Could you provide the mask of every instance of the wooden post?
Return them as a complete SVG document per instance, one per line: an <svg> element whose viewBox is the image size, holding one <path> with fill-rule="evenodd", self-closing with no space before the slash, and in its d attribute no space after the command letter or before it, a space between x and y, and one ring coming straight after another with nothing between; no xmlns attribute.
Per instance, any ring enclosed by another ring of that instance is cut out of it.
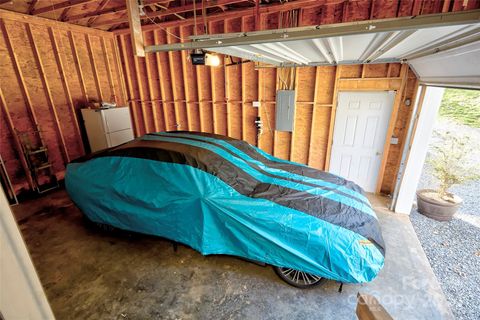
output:
<svg viewBox="0 0 480 320"><path fill-rule="evenodd" d="M140 13L138 1L136 0L127 0L126 2L128 15L128 19L130 27L131 38L134 55L138 57L144 57L145 55L143 35L141 27Z"/></svg>
<svg viewBox="0 0 480 320"><path fill-rule="evenodd" d="M380 193L383 180L389 152L391 143L391 138L395 128L395 124L397 119L397 115L400 107L400 105L403 101L403 94L408 76L409 65L403 64L400 72L401 78L401 85L399 89L396 93L392 113L389 122L389 126L387 132L383 153L382 159L378 174L376 189L376 193Z"/></svg>
<svg viewBox="0 0 480 320"><path fill-rule="evenodd" d="M341 65L339 65L336 70L334 90L333 97L332 108L329 127L328 141L327 144L326 158L325 163L324 170L327 171L329 170L331 153L333 137L334 129L334 125L335 121L337 104L338 90L338 83L340 78L341 70Z"/></svg>
<svg viewBox="0 0 480 320"><path fill-rule="evenodd" d="M358 293L357 296L358 301L356 310L356 314L359 320L394 320L390 315L374 296L362 293Z"/></svg>

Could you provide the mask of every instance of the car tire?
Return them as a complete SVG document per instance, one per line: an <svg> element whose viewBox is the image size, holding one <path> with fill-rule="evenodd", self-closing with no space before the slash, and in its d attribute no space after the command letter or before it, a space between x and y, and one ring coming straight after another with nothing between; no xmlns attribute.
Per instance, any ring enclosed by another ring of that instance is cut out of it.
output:
<svg viewBox="0 0 480 320"><path fill-rule="evenodd" d="M313 287L318 285L324 282L324 278L304 272L296 270L291 268L280 267L272 266L277 275L284 281L290 285L298 288L305 289Z"/></svg>

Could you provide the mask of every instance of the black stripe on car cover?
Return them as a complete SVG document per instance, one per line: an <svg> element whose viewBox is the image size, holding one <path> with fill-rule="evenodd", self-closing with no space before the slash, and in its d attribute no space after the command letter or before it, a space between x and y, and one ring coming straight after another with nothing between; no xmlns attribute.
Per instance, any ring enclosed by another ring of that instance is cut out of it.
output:
<svg viewBox="0 0 480 320"><path fill-rule="evenodd" d="M270 160L265 157L251 146L247 142L215 134L199 132L181 131L171 131L170 133L174 135L176 133L185 133L203 136L223 140L242 151L252 158L263 163L266 166L278 169L316 179L327 181L337 185L342 185L361 194L365 194L359 186L354 183L336 175L316 169L304 166L282 162L278 162Z"/></svg>
<svg viewBox="0 0 480 320"><path fill-rule="evenodd" d="M261 168L257 165L247 161L246 163L251 167L265 175L275 178L289 181L325 190L329 190L342 195L342 196L351 198L368 206L371 205L361 199L350 194L345 193L335 188L323 186L316 184L292 178L276 175L265 170ZM214 142L203 140L201 138L187 137L179 137L173 133L171 134L164 134L160 135L152 134L146 134L149 135L163 137L168 137L179 138L197 141L213 145L216 147L220 148L229 153L233 156L237 157L243 161L246 161L239 157L234 152L223 146ZM341 185L350 188L350 184L344 183ZM289 171L290 174L294 172ZM253 151L257 153L254 149ZM278 167L274 169L279 169ZM265 164L264 162L261 163Z"/></svg>

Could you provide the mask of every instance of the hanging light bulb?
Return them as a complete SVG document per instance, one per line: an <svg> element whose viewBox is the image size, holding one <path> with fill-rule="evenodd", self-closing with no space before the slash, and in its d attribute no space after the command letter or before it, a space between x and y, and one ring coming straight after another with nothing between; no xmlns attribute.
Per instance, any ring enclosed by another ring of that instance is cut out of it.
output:
<svg viewBox="0 0 480 320"><path fill-rule="evenodd" d="M207 53L205 56L205 65L209 66L216 67L220 65L220 60L219 56L215 54Z"/></svg>

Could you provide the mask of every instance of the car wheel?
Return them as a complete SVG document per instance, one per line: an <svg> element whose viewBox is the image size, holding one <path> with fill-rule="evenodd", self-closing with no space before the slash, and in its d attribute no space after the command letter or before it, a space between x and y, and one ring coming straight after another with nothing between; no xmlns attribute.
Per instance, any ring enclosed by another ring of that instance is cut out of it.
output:
<svg viewBox="0 0 480 320"><path fill-rule="evenodd" d="M312 287L322 283L324 278L315 275L300 271L290 268L273 266L274 270L280 278L289 284L295 287L304 289Z"/></svg>

